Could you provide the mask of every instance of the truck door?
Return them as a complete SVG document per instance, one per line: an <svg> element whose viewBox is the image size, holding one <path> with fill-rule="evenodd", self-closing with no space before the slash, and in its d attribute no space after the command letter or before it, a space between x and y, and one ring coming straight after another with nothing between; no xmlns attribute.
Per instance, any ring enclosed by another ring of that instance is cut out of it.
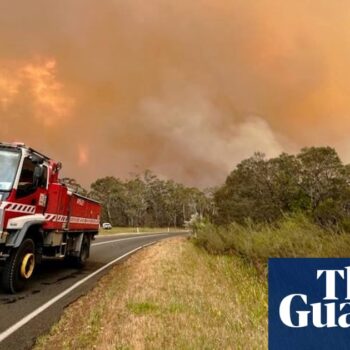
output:
<svg viewBox="0 0 350 350"><path fill-rule="evenodd" d="M24 160L17 188L16 195L16 202L22 204L37 206L36 207L35 213L43 213L46 207L47 199L47 178L48 170L45 165L38 165L38 163L33 161L29 155ZM38 170L40 173L40 177L38 177ZM42 168L41 170L38 168Z"/></svg>

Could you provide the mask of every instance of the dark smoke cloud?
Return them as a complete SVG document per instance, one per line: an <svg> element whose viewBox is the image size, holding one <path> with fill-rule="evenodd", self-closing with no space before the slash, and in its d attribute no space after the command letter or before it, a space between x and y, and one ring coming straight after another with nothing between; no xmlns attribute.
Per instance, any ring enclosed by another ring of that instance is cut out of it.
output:
<svg viewBox="0 0 350 350"><path fill-rule="evenodd" d="M295 151L301 146L313 144L329 144L338 148L344 160L350 161L350 143L346 140L350 127L349 70L350 45L349 36L350 4L346 1L331 2L323 0L293 1L206 0L186 1L142 0L64 1L51 2L39 0L35 2L5 1L0 2L0 101L1 119L0 138L4 140L22 140L63 161L66 175L74 177L86 185L97 177L111 174L122 177L149 168L163 176L194 185L205 186L219 183L238 161L258 150L272 157L282 151Z"/></svg>

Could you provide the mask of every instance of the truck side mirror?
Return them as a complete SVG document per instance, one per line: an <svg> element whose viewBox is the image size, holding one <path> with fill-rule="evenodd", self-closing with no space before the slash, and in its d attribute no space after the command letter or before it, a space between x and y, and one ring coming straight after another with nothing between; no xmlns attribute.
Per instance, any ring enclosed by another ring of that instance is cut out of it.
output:
<svg viewBox="0 0 350 350"><path fill-rule="evenodd" d="M62 164L61 162L57 162L57 164L56 162L53 168L53 171L56 175L62 168Z"/></svg>

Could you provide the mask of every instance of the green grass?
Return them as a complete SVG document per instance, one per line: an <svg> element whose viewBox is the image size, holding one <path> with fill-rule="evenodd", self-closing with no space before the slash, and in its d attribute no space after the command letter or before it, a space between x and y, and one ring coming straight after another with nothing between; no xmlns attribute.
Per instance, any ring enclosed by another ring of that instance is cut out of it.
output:
<svg viewBox="0 0 350 350"><path fill-rule="evenodd" d="M249 223L245 227L237 224L232 224L226 227L218 227L211 224L207 224L198 231L194 240L197 245L202 246L211 253L220 254L234 254L242 257L256 264L266 264L269 257L348 257L350 253L350 234L345 232L335 232L324 229L313 223L306 217L302 215L297 215L292 217L286 217L278 223L274 225L254 225Z"/></svg>
<svg viewBox="0 0 350 350"><path fill-rule="evenodd" d="M142 315L150 313L155 312L159 309L157 305L153 303L149 302L145 302L137 303L132 302L127 304L127 308L132 312L137 315Z"/></svg>

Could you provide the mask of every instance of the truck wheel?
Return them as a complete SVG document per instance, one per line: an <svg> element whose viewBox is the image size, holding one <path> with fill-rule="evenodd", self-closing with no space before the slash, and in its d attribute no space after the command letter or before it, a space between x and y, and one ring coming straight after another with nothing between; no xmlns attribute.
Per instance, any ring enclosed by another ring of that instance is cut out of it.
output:
<svg viewBox="0 0 350 350"><path fill-rule="evenodd" d="M79 267L83 267L86 263L87 259L89 258L90 252L90 239L88 235L84 235L80 252L79 257L77 257L77 266Z"/></svg>
<svg viewBox="0 0 350 350"><path fill-rule="evenodd" d="M6 292L15 293L23 289L27 280L31 278L33 274L35 266L35 247L34 243L32 239L26 238L21 244L18 248L12 251L8 260L5 264L2 274L2 285Z"/></svg>

